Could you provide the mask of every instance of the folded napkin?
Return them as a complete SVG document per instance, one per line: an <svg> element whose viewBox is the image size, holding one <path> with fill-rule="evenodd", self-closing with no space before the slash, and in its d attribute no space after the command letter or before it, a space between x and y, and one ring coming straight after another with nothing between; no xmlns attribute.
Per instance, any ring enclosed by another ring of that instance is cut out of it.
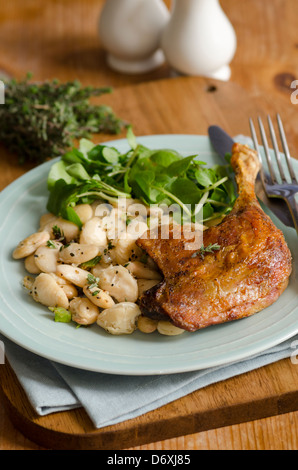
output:
<svg viewBox="0 0 298 470"><path fill-rule="evenodd" d="M45 415L59 411L83 407L93 423L95 428L100 428L134 418L180 398L196 390L292 356L296 352L293 348L297 345L298 335L262 353L238 362L194 372L156 376L118 376L82 370L59 364L40 357L22 348L0 335L0 339L4 344L6 357L17 376L32 406L39 415Z"/></svg>

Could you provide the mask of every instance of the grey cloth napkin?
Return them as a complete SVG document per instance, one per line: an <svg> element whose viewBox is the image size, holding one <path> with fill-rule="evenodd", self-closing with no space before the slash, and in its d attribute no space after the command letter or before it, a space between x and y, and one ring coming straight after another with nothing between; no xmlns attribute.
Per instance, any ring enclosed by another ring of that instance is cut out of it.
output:
<svg viewBox="0 0 298 470"><path fill-rule="evenodd" d="M30 352L13 343L4 337L0 337L4 344L7 359L15 372L32 406L39 415L45 415L60 411L83 407L93 423L95 428L100 428L134 418L189 394L194 391L210 385L295 355L295 349L298 339L298 335L281 344L245 360L225 365L198 371L177 374L154 376L119 376L81 370L49 361Z"/></svg>

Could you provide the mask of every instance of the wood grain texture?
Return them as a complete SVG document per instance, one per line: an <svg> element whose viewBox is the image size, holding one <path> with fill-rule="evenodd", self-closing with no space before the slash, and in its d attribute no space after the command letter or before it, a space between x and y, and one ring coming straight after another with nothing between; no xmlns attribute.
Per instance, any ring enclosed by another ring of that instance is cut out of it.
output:
<svg viewBox="0 0 298 470"><path fill-rule="evenodd" d="M205 388L138 418L97 431L93 427L88 417L82 409L52 414L47 417L40 417L33 411L29 402L8 364L0 368L0 377L2 385L2 397L11 422L15 427L12 434L20 441L16 428L33 440L34 444L27 443L28 448L69 449L84 450L150 449L191 449L190 445L180 447L182 442L191 441L192 437L199 443L203 431L207 429L210 435L221 428L230 425L237 430L235 424L251 422L255 419L270 416L271 420L264 421L274 424L272 417L298 408L297 378L298 374L297 368L287 359L268 366ZM279 440L278 448L283 449L295 448L296 434L285 430L284 435L292 437ZM265 448L254 436L254 441L245 443L244 449ZM217 442L217 448L241 448L239 443L231 442L231 436L229 444ZM176 447L167 447L169 439L176 436ZM292 421L296 423L297 413L290 413ZM196 450L205 445L202 440L201 444L196 444ZM4 446L7 434L3 433ZM272 448L276 445L271 442ZM154 444L158 439L160 443ZM284 421L288 418L284 416Z"/></svg>
<svg viewBox="0 0 298 470"><path fill-rule="evenodd" d="M295 15L296 0L221 0L221 4L234 25L238 40L238 48L232 64L232 92L230 85L203 79L175 78L177 74L166 64L150 74L129 76L111 71L107 66L97 33L97 22L104 0L50 0L46 2L11 0L1 5L0 28L0 72L21 78L28 71L32 71L36 79L58 78L63 81L77 78L85 84L114 86L116 92L106 99L119 114L132 122L137 134L168 133L206 133L207 124L219 124L232 134L249 133L248 115L280 112L284 120L292 155L297 157L297 106L291 104L291 82L298 78L298 54L297 21ZM195 419L191 423L184 421L184 428L175 430L172 440L167 426L163 437L152 435L152 443L144 444L129 437L122 444L135 449L176 449L291 450L298 449L298 412L287 412L296 409L296 367L287 360L264 369L217 385L215 389L218 396L205 390L189 402L179 403L179 413L194 412ZM6 409L0 401L0 449L41 449L39 445L29 440L14 427L7 413L15 399L19 398L13 381L12 389L5 389L9 403ZM16 159L0 148L0 185L1 189L30 168L19 167ZM60 417L52 425L66 426L72 433L78 425L82 431L91 430L83 412L77 409L76 418ZM220 420L206 423L206 410L221 404ZM166 410L168 420L174 420L176 404L170 404ZM255 407L243 409L243 404L251 394ZM158 409L154 418L158 424L165 415ZM96 136L97 141L109 140L111 136ZM260 386L264 394L261 399L257 394ZM2 379L5 370L0 366ZM244 420L244 423L228 425ZM181 435L184 431L192 434Z"/></svg>
<svg viewBox="0 0 298 470"><path fill-rule="evenodd" d="M108 68L98 35L97 24L104 0L50 0L46 2L35 0L11 0L1 5L0 32L0 70L12 76L21 77L28 71L32 71L38 80L58 77L61 81L77 78L86 84L122 86L174 76L175 72L166 63L155 71L145 74L127 75L114 72ZM234 26L237 36L237 50L231 65L232 69L232 80L240 84L249 91L256 94L265 93L272 96L278 96L288 103L291 91L289 80L298 78L298 48L297 27L295 14L296 0L221 0L221 4ZM172 0L164 0L169 8Z"/></svg>

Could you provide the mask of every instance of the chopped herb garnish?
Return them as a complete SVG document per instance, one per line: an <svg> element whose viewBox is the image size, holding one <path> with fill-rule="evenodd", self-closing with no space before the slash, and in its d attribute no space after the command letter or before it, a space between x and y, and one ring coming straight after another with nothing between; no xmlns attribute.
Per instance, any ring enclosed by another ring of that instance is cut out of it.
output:
<svg viewBox="0 0 298 470"><path fill-rule="evenodd" d="M54 314L55 315L54 318L55 322L58 322L67 323L71 322L71 314L67 309L60 307L49 307L49 311L50 309Z"/></svg>
<svg viewBox="0 0 298 470"><path fill-rule="evenodd" d="M203 260L206 253L212 253L215 251L217 251L221 249L220 245L216 244L209 244L206 248L203 244L200 249L192 255L192 259L198 256L200 256Z"/></svg>
<svg viewBox="0 0 298 470"><path fill-rule="evenodd" d="M59 227L56 225L52 227L52 230L55 240L59 241L63 241L65 237L64 238L64 234L60 227Z"/></svg>
<svg viewBox="0 0 298 470"><path fill-rule="evenodd" d="M92 294L92 296L95 296L99 294L100 292L98 289L97 291L93 291ZM91 285L89 288L90 290Z"/></svg>
<svg viewBox="0 0 298 470"><path fill-rule="evenodd" d="M100 261L102 257L103 256L99 255L90 260L79 265L80 268L82 269L86 269L91 268L97 265Z"/></svg>
<svg viewBox="0 0 298 470"><path fill-rule="evenodd" d="M99 279L100 278L96 277L90 273L87 276L87 281L89 285L89 290L94 288L98 287Z"/></svg>
<svg viewBox="0 0 298 470"><path fill-rule="evenodd" d="M108 243L108 250L112 250L114 247L113 243L110 241Z"/></svg>
<svg viewBox="0 0 298 470"><path fill-rule="evenodd" d="M46 246L50 248L55 249L57 248L56 244L51 240L48 240L46 244Z"/></svg>

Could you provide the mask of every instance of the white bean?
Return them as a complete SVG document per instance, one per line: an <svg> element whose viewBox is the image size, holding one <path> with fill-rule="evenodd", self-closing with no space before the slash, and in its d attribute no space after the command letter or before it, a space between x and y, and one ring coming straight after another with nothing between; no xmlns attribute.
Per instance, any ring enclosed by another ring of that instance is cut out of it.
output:
<svg viewBox="0 0 298 470"><path fill-rule="evenodd" d="M117 240L115 246L114 251L115 259L117 263L123 265L129 261L136 259L141 256L142 256L143 252L136 244L135 240L129 233L125 233Z"/></svg>
<svg viewBox="0 0 298 470"><path fill-rule="evenodd" d="M25 258L30 255L34 253L38 247L46 243L50 238L50 236L48 232L42 231L41 232L37 232L27 237L19 243L15 250L13 251L13 255L12 255L14 259L18 259Z"/></svg>
<svg viewBox="0 0 298 470"><path fill-rule="evenodd" d="M97 319L99 313L99 309L89 300L85 298L76 297L70 301L69 305L69 309L71 313L73 321L79 324L85 325L89 325L95 323Z"/></svg>
<svg viewBox="0 0 298 470"><path fill-rule="evenodd" d="M109 292L109 294L119 302L125 302L123 301L134 302L138 299L138 287L136 279L131 275L125 267L119 265L117 266L112 266L102 270L99 276L99 284L100 288Z"/></svg>
<svg viewBox="0 0 298 470"><path fill-rule="evenodd" d="M69 283L65 284L60 285L60 287L64 292L69 300L70 300L78 296L78 292L75 286Z"/></svg>
<svg viewBox="0 0 298 470"><path fill-rule="evenodd" d="M127 209L127 213L128 217L134 218L138 218L143 221L145 221L142 219L146 219L147 215L147 208L144 204L140 203L132 203Z"/></svg>
<svg viewBox="0 0 298 470"><path fill-rule="evenodd" d="M23 287L26 288L26 289L31 291L35 278L30 276L25 276L23 279Z"/></svg>
<svg viewBox="0 0 298 470"><path fill-rule="evenodd" d="M136 325L137 319L141 313L139 308L137 304L129 302L122 302L108 309L104 310L98 315L97 322L98 325L103 328L111 334L116 335L129 334L133 333L136 329Z"/></svg>
<svg viewBox="0 0 298 470"><path fill-rule="evenodd" d="M146 222L139 220L138 218L133 220L128 224L127 229L127 233L133 238L136 240L139 238L148 231L148 227Z"/></svg>
<svg viewBox="0 0 298 470"><path fill-rule="evenodd" d="M110 204L104 203L100 203L94 207L94 215L102 219L103 218L109 216L110 213L112 209L112 207Z"/></svg>
<svg viewBox="0 0 298 470"><path fill-rule="evenodd" d="M93 217L85 223L82 228L80 236L80 244L86 244L95 245L99 247L106 247L108 242L107 237L107 232L103 229L100 217Z"/></svg>
<svg viewBox="0 0 298 470"><path fill-rule="evenodd" d="M107 291L105 291L96 286L86 285L83 287L83 291L86 296L92 303L101 308L104 309L112 307L115 303L114 301Z"/></svg>
<svg viewBox="0 0 298 470"><path fill-rule="evenodd" d="M55 217L54 219L50 220L47 224L43 226L43 230L48 232L50 234L50 238L53 239L55 238L54 227L60 229L61 235L65 240L68 244L69 243L77 239L80 230L78 226L75 224L67 220L63 219L59 217Z"/></svg>
<svg viewBox="0 0 298 470"><path fill-rule="evenodd" d="M49 273L54 280L59 284L57 285L64 286L62 285L70 284L70 282L65 279L64 279L60 276L59 276L55 273Z"/></svg>
<svg viewBox="0 0 298 470"><path fill-rule="evenodd" d="M35 262L34 254L32 254L25 258L25 260L24 265L27 272L28 272L31 274L39 274L41 271L37 266Z"/></svg>
<svg viewBox="0 0 298 470"><path fill-rule="evenodd" d="M53 227L55 226L58 219L58 217L55 217L51 219L45 224L42 224L40 227L39 231L44 231L49 233L50 238L55 238L53 231Z"/></svg>
<svg viewBox="0 0 298 470"><path fill-rule="evenodd" d="M102 271L112 266L112 264L110 263L108 264L100 262L95 266L92 268L91 269L91 273L96 277L100 277Z"/></svg>
<svg viewBox="0 0 298 470"><path fill-rule="evenodd" d="M62 245L61 243L54 241L56 242L51 242L50 246L42 246L37 249L34 255L35 263L37 267L41 272L50 273L55 273L57 268L57 264L59 251Z"/></svg>
<svg viewBox="0 0 298 470"><path fill-rule="evenodd" d="M66 295L50 274L44 273L40 273L36 278L32 286L32 290L31 294L34 300L46 306L51 307L57 307L68 308L69 303L68 299Z"/></svg>
<svg viewBox="0 0 298 470"><path fill-rule="evenodd" d="M109 215L103 218L102 221L103 226L105 229L107 234L107 238L110 240L114 240L120 237L121 234L125 232L126 228L126 213L116 208L113 208Z"/></svg>
<svg viewBox="0 0 298 470"><path fill-rule="evenodd" d="M111 264L116 264L116 259L115 250L114 246L111 241L110 241L107 247L103 249L102 248L101 246L100 251L101 258L100 262L100 265L107 267Z"/></svg>
<svg viewBox="0 0 298 470"><path fill-rule="evenodd" d="M138 298L139 296L140 298L143 293L159 283L160 282L159 280L147 279L137 279L138 289Z"/></svg>
<svg viewBox="0 0 298 470"><path fill-rule="evenodd" d="M141 332L146 333L151 333L155 331L156 331L158 322L157 320L154 320L150 318L141 315L138 317L137 326L138 328Z"/></svg>
<svg viewBox="0 0 298 470"><path fill-rule="evenodd" d="M98 246L94 245L75 243L71 243L63 248L59 253L59 258L62 262L72 264L79 264L83 263L92 259L98 255Z"/></svg>
<svg viewBox="0 0 298 470"><path fill-rule="evenodd" d="M55 222L57 219L57 218L54 214L50 213L46 213L42 215L40 219L40 230L42 230L50 224L55 224Z"/></svg>
<svg viewBox="0 0 298 470"><path fill-rule="evenodd" d="M163 335L170 336L174 336L179 335L185 332L185 330L178 328L168 321L158 321L157 328L158 332Z"/></svg>
<svg viewBox="0 0 298 470"><path fill-rule="evenodd" d="M68 299L72 299L74 297L78 296L78 292L74 284L63 278L55 273L49 273L50 275L57 283L62 289L65 293L67 295Z"/></svg>
<svg viewBox="0 0 298 470"><path fill-rule="evenodd" d="M55 223L56 226L60 229L64 236L66 242L69 243L77 239L80 230L79 227L75 224L67 220L60 218L58 218Z"/></svg>
<svg viewBox="0 0 298 470"><path fill-rule="evenodd" d="M76 213L80 219L82 223L83 224L84 224L93 217L93 212L92 208L90 204L78 204L73 208Z"/></svg>
<svg viewBox="0 0 298 470"><path fill-rule="evenodd" d="M103 206L106 205L111 208L113 207L105 202L106 201L100 200L95 200L91 205L92 210L93 212L93 216L100 216L100 212L99 206Z"/></svg>
<svg viewBox="0 0 298 470"><path fill-rule="evenodd" d="M132 274L136 277L140 279L147 279L160 281L162 278L161 274L157 271L149 267L145 264L139 261L132 261L134 262L130 262L126 265L126 269Z"/></svg>
<svg viewBox="0 0 298 470"><path fill-rule="evenodd" d="M89 272L78 267L65 264L66 265L58 265L57 268L56 272L57 276L61 277L66 280L75 285L82 288L83 287L87 284L88 280L88 276Z"/></svg>

